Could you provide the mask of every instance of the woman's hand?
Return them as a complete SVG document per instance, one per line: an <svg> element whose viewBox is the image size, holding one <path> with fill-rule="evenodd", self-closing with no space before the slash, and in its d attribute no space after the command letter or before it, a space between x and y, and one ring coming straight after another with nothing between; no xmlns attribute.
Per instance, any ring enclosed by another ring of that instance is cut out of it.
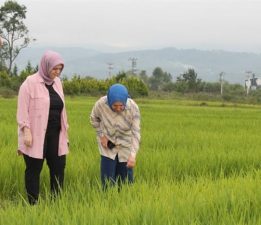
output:
<svg viewBox="0 0 261 225"><path fill-rule="evenodd" d="M24 142L24 144L28 147L30 147L32 144L32 136L31 131L28 127L24 127L23 131L24 137L23 136Z"/></svg>
<svg viewBox="0 0 261 225"><path fill-rule="evenodd" d="M108 138L106 136L102 136L101 138L100 136L100 140L102 147L107 148Z"/></svg>
<svg viewBox="0 0 261 225"><path fill-rule="evenodd" d="M136 163L136 156L135 155L131 153L128 159L127 163L127 167L130 168L134 168Z"/></svg>

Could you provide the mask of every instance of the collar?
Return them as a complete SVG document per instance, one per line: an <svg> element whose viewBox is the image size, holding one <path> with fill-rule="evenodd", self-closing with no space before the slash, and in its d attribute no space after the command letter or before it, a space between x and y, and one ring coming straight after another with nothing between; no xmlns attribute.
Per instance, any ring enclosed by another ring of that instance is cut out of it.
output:
<svg viewBox="0 0 261 225"><path fill-rule="evenodd" d="M37 81L41 83L44 83L45 85L45 82L42 76L37 72L36 75ZM54 80L53 79L53 84L54 84L57 78L56 76Z"/></svg>

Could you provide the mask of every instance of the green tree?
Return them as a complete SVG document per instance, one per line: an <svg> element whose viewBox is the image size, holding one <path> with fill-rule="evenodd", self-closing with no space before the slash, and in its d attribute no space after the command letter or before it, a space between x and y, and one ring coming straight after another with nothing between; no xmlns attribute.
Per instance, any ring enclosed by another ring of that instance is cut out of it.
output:
<svg viewBox="0 0 261 225"><path fill-rule="evenodd" d="M203 88L203 92L211 93L215 94L219 94L220 92L220 83L218 82L211 83L209 82L202 82Z"/></svg>
<svg viewBox="0 0 261 225"><path fill-rule="evenodd" d="M148 91L147 87L143 81L139 78L135 76L129 76L121 81L122 84L126 85L127 89L128 88L130 96L133 98L140 96L146 96L148 95Z"/></svg>
<svg viewBox="0 0 261 225"><path fill-rule="evenodd" d="M121 72L119 72L116 76L115 78L116 82L120 82L122 80L127 78L127 73L123 71Z"/></svg>
<svg viewBox="0 0 261 225"><path fill-rule="evenodd" d="M171 74L168 73L163 71L160 67L156 67L154 70L152 75L149 80L150 89L155 90L162 90L163 88L166 84L171 82L172 78Z"/></svg>
<svg viewBox="0 0 261 225"><path fill-rule="evenodd" d="M11 79L9 75L8 76L7 71L0 71L0 87L10 87L11 85Z"/></svg>
<svg viewBox="0 0 261 225"><path fill-rule="evenodd" d="M33 74L37 72L38 70L38 65L34 68L31 64L31 63L29 60L25 68L25 71L29 74Z"/></svg>
<svg viewBox="0 0 261 225"><path fill-rule="evenodd" d="M140 79L147 85L149 84L149 79L148 75L147 75L145 70L142 70L139 75Z"/></svg>
<svg viewBox="0 0 261 225"><path fill-rule="evenodd" d="M177 79L177 83L184 83L187 85L178 85L181 86L186 87L187 91L190 92L195 92L200 91L199 89L201 86L201 79L199 79L197 78L197 74L194 69L187 69L189 70L179 76ZM182 93L184 91L183 89Z"/></svg>
<svg viewBox="0 0 261 225"><path fill-rule="evenodd" d="M19 54L22 49L27 47L31 41L29 37L29 32L23 21L26 17L26 8L24 5L20 5L15 1L9 0L4 3L4 5L0 7L0 35L4 40L1 52L1 61L6 60L7 70L10 76L12 68L14 61Z"/></svg>
<svg viewBox="0 0 261 225"><path fill-rule="evenodd" d="M38 70L35 68L33 68L30 61L29 60L24 70L22 70L18 78L19 82L22 83L27 77L28 76L33 74Z"/></svg>
<svg viewBox="0 0 261 225"><path fill-rule="evenodd" d="M18 69L16 64L15 64L12 70L12 74L13 76L17 76L18 74Z"/></svg>

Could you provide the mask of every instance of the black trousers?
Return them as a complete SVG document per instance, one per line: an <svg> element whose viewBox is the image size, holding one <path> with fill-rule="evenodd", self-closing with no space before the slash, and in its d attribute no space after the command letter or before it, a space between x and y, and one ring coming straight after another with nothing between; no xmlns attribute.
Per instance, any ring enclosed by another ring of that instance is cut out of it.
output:
<svg viewBox="0 0 261 225"><path fill-rule="evenodd" d="M40 175L43 165L45 159L46 159L50 174L50 186L51 192L55 197L59 193L59 189L63 187L64 176L64 172L66 163L66 155L58 156L59 138L59 131L53 131L51 132L47 132L45 138L43 151L44 159L38 159L34 158L24 155L24 160L26 165L25 174L25 185L29 202L31 204L37 203L39 195Z"/></svg>

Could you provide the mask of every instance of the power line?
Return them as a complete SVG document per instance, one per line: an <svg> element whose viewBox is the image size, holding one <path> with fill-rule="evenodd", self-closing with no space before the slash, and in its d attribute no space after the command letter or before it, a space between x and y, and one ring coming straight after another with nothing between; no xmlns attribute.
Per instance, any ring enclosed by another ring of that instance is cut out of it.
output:
<svg viewBox="0 0 261 225"><path fill-rule="evenodd" d="M130 56L129 61L131 61L131 68L132 74L136 74L137 70L136 65L137 67L137 58L133 57L131 57Z"/></svg>
<svg viewBox="0 0 261 225"><path fill-rule="evenodd" d="M111 78L111 73L114 67L114 64L112 63L107 63L108 67L108 77Z"/></svg>
<svg viewBox="0 0 261 225"><path fill-rule="evenodd" d="M222 97L223 93L223 85L224 81L223 83L224 79L224 74L226 73L222 72L219 74L220 78L220 93Z"/></svg>

